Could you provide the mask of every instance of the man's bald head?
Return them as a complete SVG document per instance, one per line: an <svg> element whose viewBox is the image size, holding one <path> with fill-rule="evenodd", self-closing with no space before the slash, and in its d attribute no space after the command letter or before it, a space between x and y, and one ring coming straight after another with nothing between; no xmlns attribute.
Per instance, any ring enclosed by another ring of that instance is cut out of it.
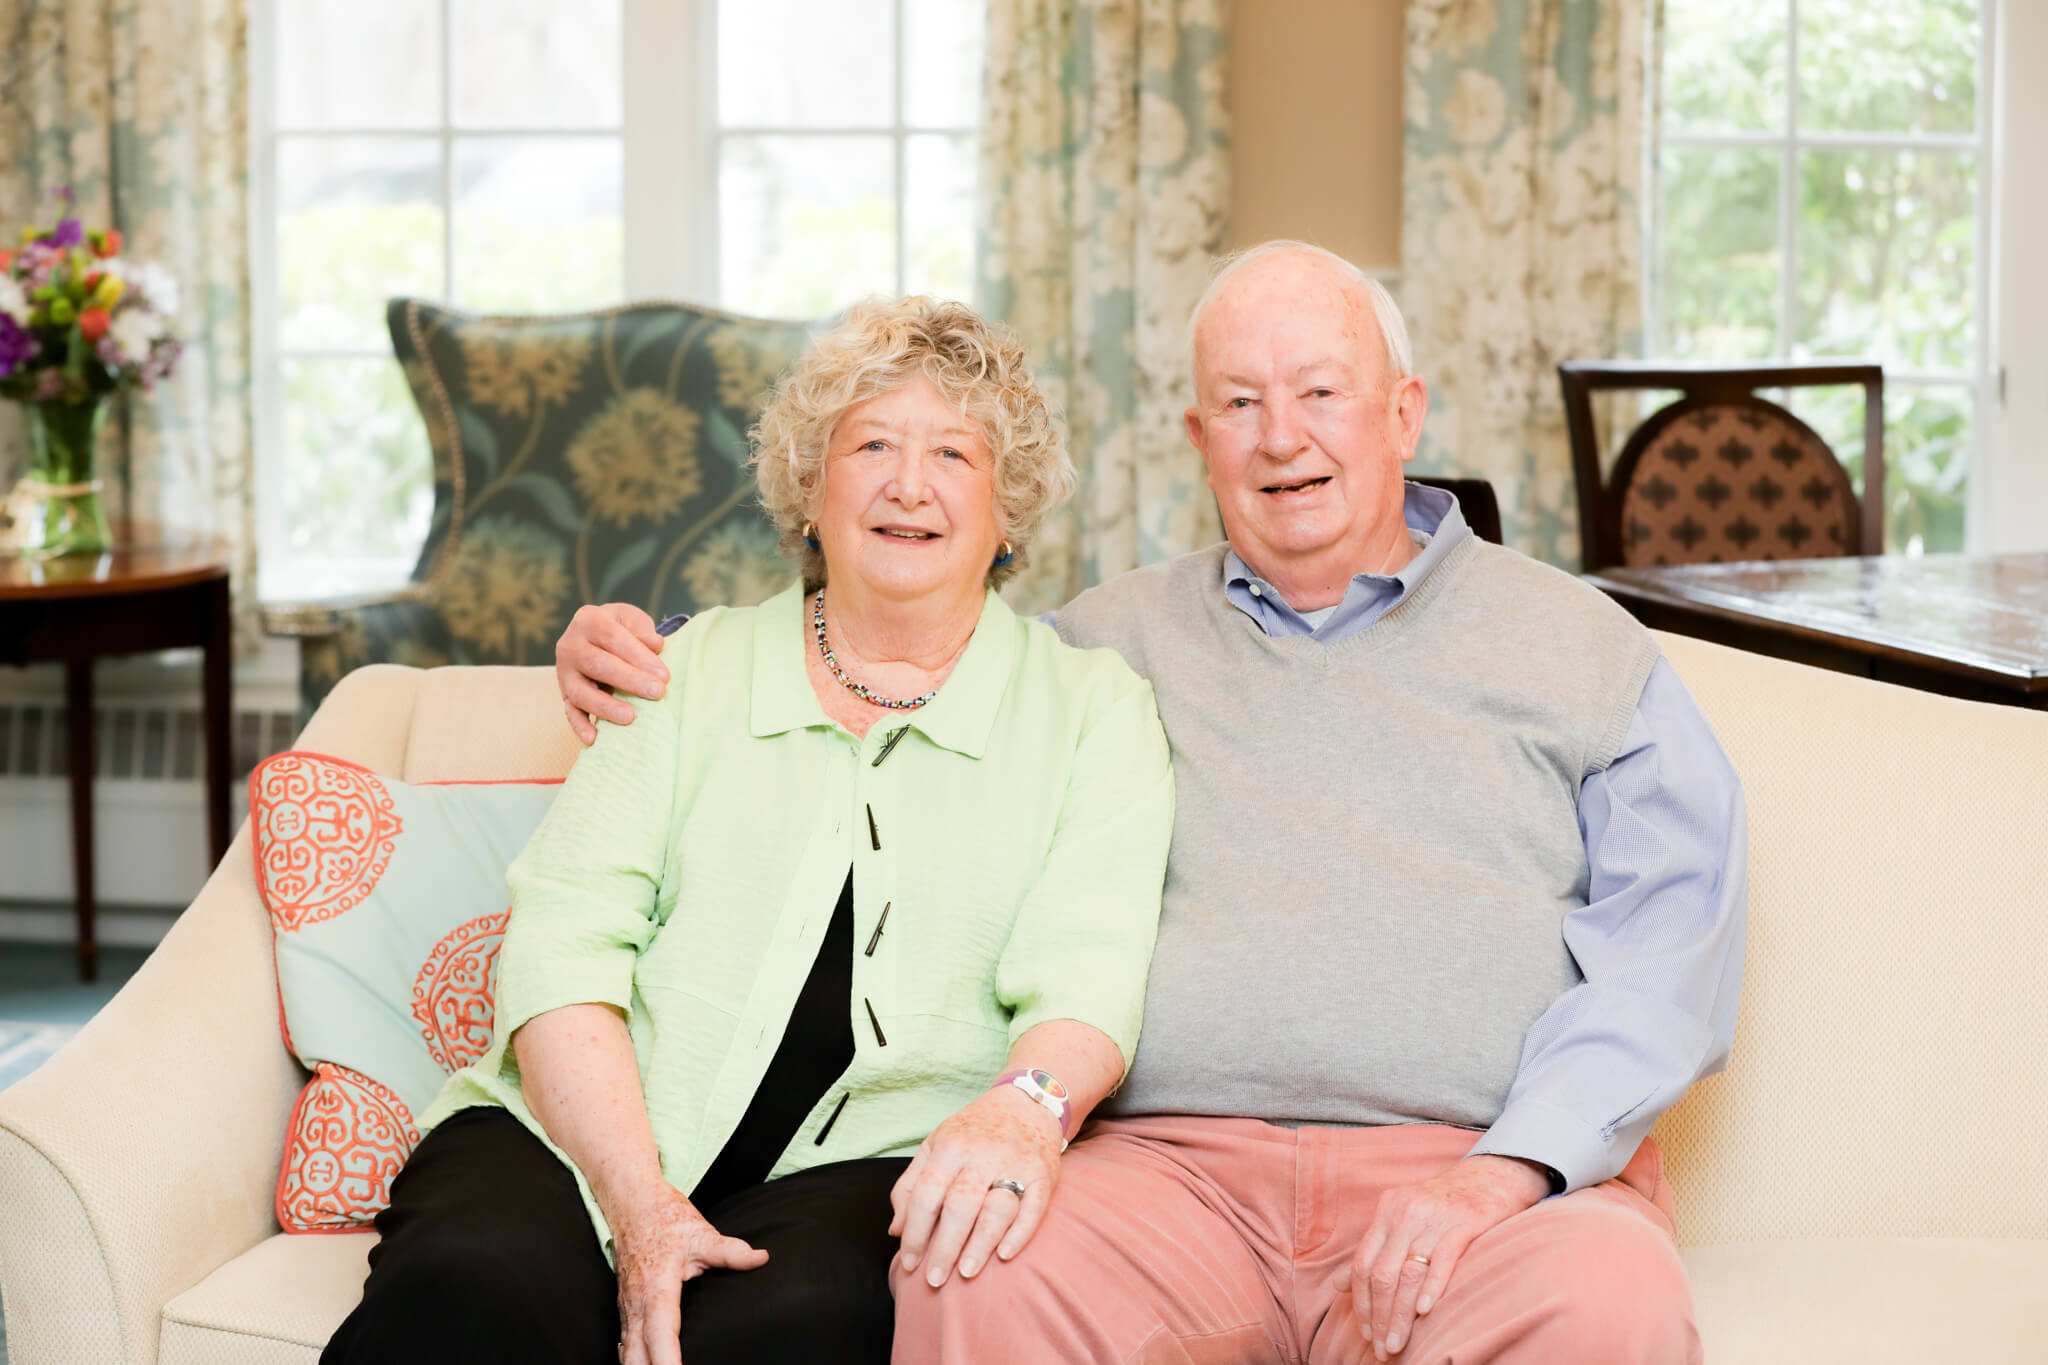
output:
<svg viewBox="0 0 2048 1365"><path fill-rule="evenodd" d="M1368 316L1384 347L1387 382L1407 377L1413 371L1412 352L1404 319L1390 293L1353 264L1334 253L1309 243L1276 238L1221 258L1190 315L1187 332L1191 357L1199 376L1203 323L1219 299L1265 275L1284 274L1322 283L1354 303L1364 320Z"/></svg>

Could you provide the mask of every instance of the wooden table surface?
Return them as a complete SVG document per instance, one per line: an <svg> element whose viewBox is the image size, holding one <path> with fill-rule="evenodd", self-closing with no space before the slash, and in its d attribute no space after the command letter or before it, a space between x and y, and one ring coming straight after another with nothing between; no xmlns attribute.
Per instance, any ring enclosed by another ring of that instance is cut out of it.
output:
<svg viewBox="0 0 2048 1365"><path fill-rule="evenodd" d="M36 560L0 553L0 600L86 596L181 586L225 574L228 568L227 542L215 536L139 524L132 527L132 538L103 554Z"/></svg>
<svg viewBox="0 0 2048 1365"><path fill-rule="evenodd" d="M1586 577L1653 626L1950 694L2034 706L2048 706L2048 553L2000 555L1877 556L1730 564L1610 568Z"/></svg>

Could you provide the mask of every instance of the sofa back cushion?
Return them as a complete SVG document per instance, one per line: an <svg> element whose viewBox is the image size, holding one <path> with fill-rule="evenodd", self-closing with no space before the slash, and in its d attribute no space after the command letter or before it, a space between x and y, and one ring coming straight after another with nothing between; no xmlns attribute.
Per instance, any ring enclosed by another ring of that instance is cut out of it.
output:
<svg viewBox="0 0 2048 1365"><path fill-rule="evenodd" d="M653 303L565 316L478 317L412 299L393 299L386 310L390 335L427 431L433 458L435 508L414 578L434 610L412 637L367 642L362 658L421 663L541 663L578 605L594 601L634 601L658 617L718 604L752 605L783 589L794 575L757 503L745 439L775 380L809 344L806 325L741 317L680 304Z"/></svg>
<svg viewBox="0 0 2048 1365"><path fill-rule="evenodd" d="M1667 635L1661 644L1712 723L1745 786L1750 828L1750 921L1740 1022L1729 1069L1701 1083L1660 1122L1683 1242L1890 1235L2048 1237L2048 999L2042 965L2048 958L2048 713L1954 700Z"/></svg>
<svg viewBox="0 0 2048 1365"><path fill-rule="evenodd" d="M280 1226L295 1232L342 1232L366 1225L387 1202L390 1181L420 1138L413 1122L448 1076L486 1051L492 1039L496 955L508 915L504 873L537 826L560 783L554 780L415 785L389 779L338 758L294 750L265 760L250 777L250 806L258 888L272 919L282 1026L287 1047L312 1071L289 1122L276 1199Z"/></svg>

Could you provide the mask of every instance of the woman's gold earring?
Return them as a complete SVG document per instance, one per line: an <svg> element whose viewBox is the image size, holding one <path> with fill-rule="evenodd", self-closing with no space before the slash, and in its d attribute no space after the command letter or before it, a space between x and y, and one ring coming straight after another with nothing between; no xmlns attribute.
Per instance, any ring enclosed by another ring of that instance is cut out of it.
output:
<svg viewBox="0 0 2048 1365"><path fill-rule="evenodd" d="M815 522L806 522L802 531L802 537L809 548L815 551L821 548L821 543L816 535Z"/></svg>
<svg viewBox="0 0 2048 1365"><path fill-rule="evenodd" d="M994 567L1001 567L1010 563L1014 556L1010 542L1005 538L1002 547L1002 552L994 561Z"/></svg>

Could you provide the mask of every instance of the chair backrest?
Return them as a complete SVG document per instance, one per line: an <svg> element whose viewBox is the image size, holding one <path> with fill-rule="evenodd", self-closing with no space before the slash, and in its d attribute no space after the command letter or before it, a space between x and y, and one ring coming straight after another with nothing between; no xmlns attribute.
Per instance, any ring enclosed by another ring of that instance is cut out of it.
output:
<svg viewBox="0 0 2048 1365"><path fill-rule="evenodd" d="M715 605L756 603L787 585L794 573L756 501L745 436L777 376L800 354L810 338L804 324L743 318L683 304L651 303L567 316L477 317L416 300L392 299L386 312L391 338L427 428L433 458L435 506L414 579L426 608L444 624L454 662L527 664L543 659L580 603L632 600L657 616Z"/></svg>
<svg viewBox="0 0 2048 1365"><path fill-rule="evenodd" d="M1742 368L1685 367L1637 362L1568 362L1558 366L1572 449L1581 521L1582 567L1588 572L1615 565L1697 563L1876 554L1883 544L1883 377L1880 365L1849 362L1818 362ZM1758 395L1759 389L1858 384L1865 390L1864 490L1860 504L1845 467L1821 437L1789 410ZM1649 417L1626 442L1610 474L1603 478L1591 399L1594 391L1671 389L1681 397Z"/></svg>
<svg viewBox="0 0 2048 1365"><path fill-rule="evenodd" d="M1490 482L1484 479L1407 476L1410 482L1451 492L1456 499L1467 524L1481 539L1497 544L1503 543L1502 525L1497 496Z"/></svg>

